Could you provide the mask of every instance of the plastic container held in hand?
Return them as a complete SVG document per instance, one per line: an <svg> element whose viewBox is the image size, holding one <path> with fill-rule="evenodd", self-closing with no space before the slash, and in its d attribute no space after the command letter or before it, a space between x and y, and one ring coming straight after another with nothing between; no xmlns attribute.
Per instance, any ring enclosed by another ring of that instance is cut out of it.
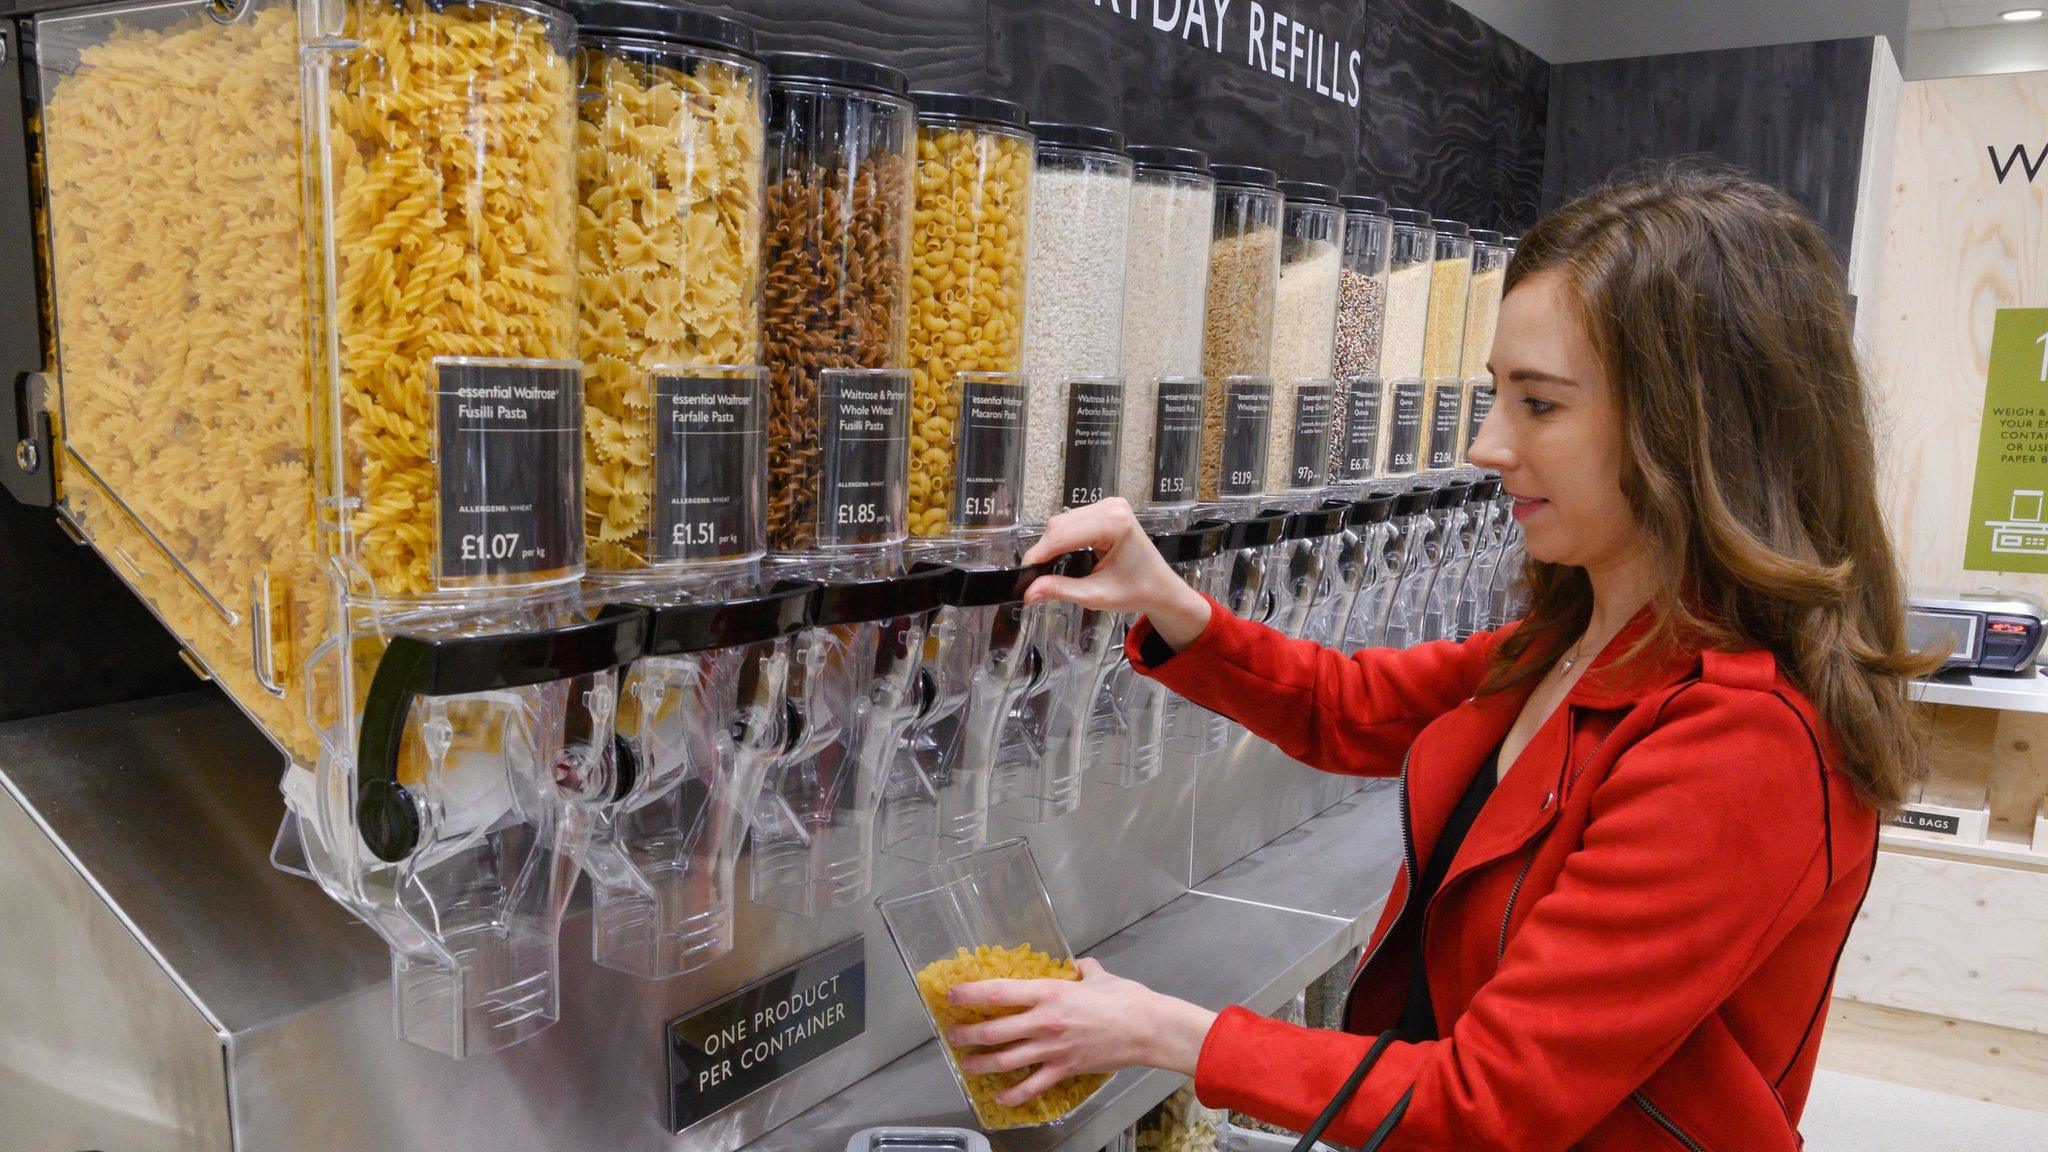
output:
<svg viewBox="0 0 2048 1152"><path fill-rule="evenodd" d="M797 635L781 755L771 767L754 809L750 894L756 902L809 917L865 899L871 889L879 812L899 741L916 714L919 675L929 617L940 605L950 568L922 564L905 574L824 583L816 590L809 617L813 626Z"/></svg>
<svg viewBox="0 0 2048 1152"><path fill-rule="evenodd" d="M1117 615L1084 609L1069 603L1050 601L1021 608L1020 621L1031 637L1032 674L1026 688L1010 710L996 747L994 798L1004 816L1028 822L1041 823L1076 810L1081 801L1087 746L1086 723L1117 641ZM1092 570L1093 553L1073 553L1063 560L1060 574L1080 579Z"/></svg>
<svg viewBox="0 0 2048 1152"><path fill-rule="evenodd" d="M1027 682L1031 643L1018 612L1025 590L1042 574L1057 570L1058 563L1024 567L1002 566L1015 559L1014 547L1005 545L1001 556L983 548L949 558L954 567L926 649L938 653L921 676L924 694L918 715L897 753L884 812L886 849L890 854L931 863L954 857L985 845L997 746L1003 723Z"/></svg>
<svg viewBox="0 0 2048 1152"><path fill-rule="evenodd" d="M1348 626L1367 589L1382 578L1386 561L1386 540L1393 532L1390 521L1394 500L1392 494L1375 494L1350 504L1345 528L1337 535L1330 558L1324 565L1320 589L1303 633L1304 637L1334 648L1346 649Z"/></svg>
<svg viewBox="0 0 2048 1152"><path fill-rule="evenodd" d="M1383 549L1369 584L1362 590L1351 615L1342 647L1348 650L1389 645L1390 618L1394 613L1399 591L1421 565L1433 523L1429 515L1429 503L1434 489L1418 485L1398 494L1393 501L1387 530L1381 535ZM1405 637L1405 620L1400 634Z"/></svg>
<svg viewBox="0 0 2048 1152"><path fill-rule="evenodd" d="M67 7L33 17L33 79L37 118L34 190L43 232L57 442L52 461L61 513L153 610L236 704L304 770L323 757L323 734L354 727L360 691L311 663L316 652L347 650L373 662L382 636L427 605L460 613L575 585L585 565L579 494L583 407L577 344L574 36L568 12L547 4L406 0L176 1Z"/></svg>
<svg viewBox="0 0 2048 1152"><path fill-rule="evenodd" d="M645 609L623 608L586 620L571 596L511 612L393 621L368 686L359 738L328 746L313 773L293 772L286 789L306 868L327 893L376 930L393 951L394 1017L400 1037L458 1059L502 1049L546 1029L559 1011L559 930L595 808L621 799L627 783L612 749L616 670L640 654L649 624Z"/></svg>
<svg viewBox="0 0 2048 1152"><path fill-rule="evenodd" d="M624 673L616 744L626 795L596 820L584 862L593 886L593 954L599 964L648 979L666 979L702 968L731 950L736 863L763 780L785 743L786 687L794 635L805 626L817 585L790 581L733 598L699 599L680 589L646 589L633 600L653 614L645 654Z"/></svg>
<svg viewBox="0 0 2048 1152"><path fill-rule="evenodd" d="M995 1102L996 1094L1025 1080L1032 1069L971 1076L960 1069L960 1058L979 1049L956 1050L945 1040L949 1028L995 1018L1015 1010L953 1005L947 995L955 985L989 979L1078 978L1071 950L1061 930L1027 842L1014 838L929 869L877 900L881 915L914 983L965 1099L983 1129L999 1130L1060 1123L1086 1102L1109 1078L1102 1074L1064 1079L1029 1104L1013 1108Z"/></svg>

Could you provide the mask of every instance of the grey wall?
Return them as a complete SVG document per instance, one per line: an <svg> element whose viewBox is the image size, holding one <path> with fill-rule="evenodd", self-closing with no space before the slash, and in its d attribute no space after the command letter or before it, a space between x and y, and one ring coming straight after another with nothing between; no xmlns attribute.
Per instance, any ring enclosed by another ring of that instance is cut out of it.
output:
<svg viewBox="0 0 2048 1152"><path fill-rule="evenodd" d="M1928 29L1911 33L1908 42L1909 56L1902 70L1909 80L2048 70L2048 20L2029 24L2006 24L1961 28Z"/></svg>
<svg viewBox="0 0 2048 1152"><path fill-rule="evenodd" d="M1908 26L1907 0L1457 0L1465 8L1553 64L1881 35L1889 37L1895 46L1904 45Z"/></svg>
<svg viewBox="0 0 2048 1152"><path fill-rule="evenodd" d="M1736 164L1790 192L1825 227L1845 265L1852 245L1875 40L1841 40L1560 65L1553 68L1544 190L1545 209L1633 164L1646 160L1701 155Z"/></svg>

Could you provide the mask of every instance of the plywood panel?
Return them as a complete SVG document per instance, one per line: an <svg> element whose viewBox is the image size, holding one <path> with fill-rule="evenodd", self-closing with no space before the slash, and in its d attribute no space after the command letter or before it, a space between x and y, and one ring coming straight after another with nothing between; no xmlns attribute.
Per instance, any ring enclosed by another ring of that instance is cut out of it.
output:
<svg viewBox="0 0 2048 1152"><path fill-rule="evenodd" d="M1874 880L1842 957L1834 992L1841 998L2048 1033L2048 874L1886 852L1880 859Z"/></svg>
<svg viewBox="0 0 2048 1152"><path fill-rule="evenodd" d="M2048 72L1911 82L1904 86L1893 158L1893 192L1887 239L1867 333L1869 358L1880 399L1884 496L1889 516L1914 587L1996 587L2048 596L2048 575L1965 572L1962 563L1993 322L1997 308L2048 306L2048 171L2030 184L2021 170L1998 183L1986 148L2005 156L2018 143L2036 150L2048 142Z"/></svg>
<svg viewBox="0 0 2048 1152"><path fill-rule="evenodd" d="M1839 1000L1831 1005L1819 1056L1820 1065L1829 1069L2039 1111L2048 1111L2048 1036L1992 1025Z"/></svg>

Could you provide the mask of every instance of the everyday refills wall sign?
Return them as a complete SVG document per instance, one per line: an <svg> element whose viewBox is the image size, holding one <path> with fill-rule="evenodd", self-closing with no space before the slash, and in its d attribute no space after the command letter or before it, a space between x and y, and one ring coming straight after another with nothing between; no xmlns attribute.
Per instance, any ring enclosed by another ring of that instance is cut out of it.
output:
<svg viewBox="0 0 2048 1152"><path fill-rule="evenodd" d="M2048 308L2000 309L1996 314L1965 556L1965 568L1978 571L2048 573Z"/></svg>
<svg viewBox="0 0 2048 1152"><path fill-rule="evenodd" d="M670 1130L679 1132L863 1034L866 1002L863 936L855 936L668 1025L667 1040L670 1081Z"/></svg>

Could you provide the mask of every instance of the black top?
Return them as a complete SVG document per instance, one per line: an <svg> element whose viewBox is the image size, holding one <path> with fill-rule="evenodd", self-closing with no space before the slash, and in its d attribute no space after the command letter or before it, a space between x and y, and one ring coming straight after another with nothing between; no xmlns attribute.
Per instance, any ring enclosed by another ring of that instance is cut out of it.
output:
<svg viewBox="0 0 2048 1152"><path fill-rule="evenodd" d="M1470 235L1475 243L1481 243L1493 246L1499 246L1503 237L1498 231L1475 228L1470 230Z"/></svg>
<svg viewBox="0 0 2048 1152"><path fill-rule="evenodd" d="M1461 222L1438 218L1430 221L1433 229L1439 233L1460 237L1465 237L1469 235L1468 226Z"/></svg>
<svg viewBox="0 0 2048 1152"><path fill-rule="evenodd" d="M816 52L770 52L763 57L774 80L806 80L865 89L900 96L907 94L909 86L908 76L898 69L863 59Z"/></svg>
<svg viewBox="0 0 2048 1152"><path fill-rule="evenodd" d="M1127 147L1126 151L1139 169L1175 171L1203 175L1208 174L1208 158L1205 152L1193 149L1156 145L1134 144Z"/></svg>
<svg viewBox="0 0 2048 1152"><path fill-rule="evenodd" d="M1431 215L1425 210L1402 208L1389 208L1386 214L1397 223L1427 229L1431 227Z"/></svg>
<svg viewBox="0 0 2048 1152"><path fill-rule="evenodd" d="M1280 180L1277 185L1287 200L1322 205L1334 206L1338 204L1338 191L1333 185L1308 181Z"/></svg>
<svg viewBox="0 0 2048 1152"><path fill-rule="evenodd" d="M1231 164L1211 164L1211 171L1220 185L1278 190L1279 182L1277 171L1261 167Z"/></svg>
<svg viewBox="0 0 2048 1152"><path fill-rule="evenodd" d="M1416 948L1406 1000L1398 1027L1400 1039L1411 1043L1439 1039L1423 954L1430 903L1445 879L1452 862L1497 782L1498 750L1479 769L1450 816L1410 897L1408 907L1421 910L1416 935Z"/></svg>
<svg viewBox="0 0 2048 1152"><path fill-rule="evenodd" d="M1029 126L1036 136L1038 145L1070 148L1109 154L1123 154L1126 139L1121 132L1098 126L1078 123L1033 121Z"/></svg>
<svg viewBox="0 0 2048 1152"><path fill-rule="evenodd" d="M685 8L665 0L577 0L569 7L577 22L579 34L646 36L754 56L756 52L754 32L750 27L711 13Z"/></svg>
<svg viewBox="0 0 2048 1152"><path fill-rule="evenodd" d="M1358 195L1344 195L1339 198L1341 206L1348 211L1385 215L1388 210L1384 199L1376 196Z"/></svg>
<svg viewBox="0 0 2048 1152"><path fill-rule="evenodd" d="M1023 129L1028 125L1028 115L1023 105L998 98L971 94L925 90L914 90L910 94L921 120L952 120L978 122Z"/></svg>

